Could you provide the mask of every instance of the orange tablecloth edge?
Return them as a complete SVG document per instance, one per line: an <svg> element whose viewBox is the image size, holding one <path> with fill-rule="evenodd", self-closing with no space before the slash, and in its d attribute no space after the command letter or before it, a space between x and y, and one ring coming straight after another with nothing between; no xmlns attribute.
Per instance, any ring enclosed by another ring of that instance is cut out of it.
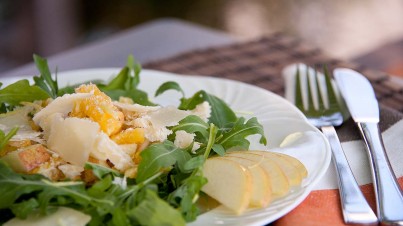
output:
<svg viewBox="0 0 403 226"><path fill-rule="evenodd" d="M301 226L317 226L330 225L335 226L342 225L346 225L343 220L340 201L340 197L338 189L331 189L327 190L322 190L314 191L296 208L286 215L275 222L274 223L275 226L292 226L296 225ZM376 213L375 193L374 195L373 183L369 184L360 186L360 187L364 195L374 212ZM403 176L398 179L400 187L403 189Z"/></svg>

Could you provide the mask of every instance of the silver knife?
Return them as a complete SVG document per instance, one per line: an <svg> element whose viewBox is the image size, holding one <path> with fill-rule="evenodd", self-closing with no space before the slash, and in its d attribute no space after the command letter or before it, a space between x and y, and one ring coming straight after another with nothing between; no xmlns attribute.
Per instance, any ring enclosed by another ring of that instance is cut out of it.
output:
<svg viewBox="0 0 403 226"><path fill-rule="evenodd" d="M382 224L391 225L403 225L403 193L400 188L392 169L384 148L378 125L379 121L379 106L373 89L370 83L364 76L357 72L346 68L338 68L334 70L334 76L342 96L343 96L352 117L358 126L367 149L368 157L371 164L372 176L374 187L377 206L377 214L379 219Z"/></svg>

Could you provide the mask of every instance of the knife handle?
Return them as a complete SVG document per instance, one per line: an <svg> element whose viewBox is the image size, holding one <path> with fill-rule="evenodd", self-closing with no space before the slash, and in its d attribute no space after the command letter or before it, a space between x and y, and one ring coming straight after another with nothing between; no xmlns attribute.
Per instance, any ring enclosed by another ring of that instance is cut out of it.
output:
<svg viewBox="0 0 403 226"><path fill-rule="evenodd" d="M337 176L343 216L346 224L373 224L379 222L376 216L367 202L358 185L349 165L337 135L336 131L333 126L325 126L320 128L323 133L327 138L331 147L333 160L334 165L336 169Z"/></svg>
<svg viewBox="0 0 403 226"><path fill-rule="evenodd" d="M357 123L357 124L361 133L366 146L369 159L371 164L372 176L377 204L377 213L381 223L387 225L403 225L403 195L389 161L387 157L378 124L379 123L374 122Z"/></svg>

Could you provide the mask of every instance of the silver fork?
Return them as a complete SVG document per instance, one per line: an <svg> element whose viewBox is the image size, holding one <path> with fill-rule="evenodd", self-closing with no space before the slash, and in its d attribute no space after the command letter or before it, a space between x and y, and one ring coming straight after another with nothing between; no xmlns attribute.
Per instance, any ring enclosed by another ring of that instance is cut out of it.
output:
<svg viewBox="0 0 403 226"><path fill-rule="evenodd" d="M345 223L355 223L368 224L378 222L378 219L364 197L356 181L345 156L336 132L334 126L340 126L343 122L342 105L339 103L329 75L326 68L324 68L325 85L323 85L323 78L321 81L315 69L314 79L310 79L310 71L308 66L306 66L306 75L307 101L305 102L308 106L304 107L303 92L299 67L297 69L295 87L295 104L305 115L312 124L320 129L327 138L332 150L333 161L335 166L338 179L339 190L343 215ZM328 100L326 106L325 102L326 98ZM315 80L314 84L310 81Z"/></svg>

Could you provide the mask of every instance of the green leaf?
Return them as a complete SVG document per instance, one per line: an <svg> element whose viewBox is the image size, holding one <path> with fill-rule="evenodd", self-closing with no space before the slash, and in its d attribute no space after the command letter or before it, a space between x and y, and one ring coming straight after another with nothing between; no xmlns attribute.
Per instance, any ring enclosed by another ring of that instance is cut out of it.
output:
<svg viewBox="0 0 403 226"><path fill-rule="evenodd" d="M168 202L175 206L178 206L184 217L186 221L190 222L195 220L200 213L199 209L195 203L202 187L207 183L207 179L201 175L200 171L196 170L194 176L193 174L189 177L185 179L178 189L169 194L168 198Z"/></svg>
<svg viewBox="0 0 403 226"><path fill-rule="evenodd" d="M129 69L128 67L124 67L118 74L115 78L110 81L107 85L104 85L98 86L101 90L105 91L114 90L126 90L125 84L126 84L128 79L130 79Z"/></svg>
<svg viewBox="0 0 403 226"><path fill-rule="evenodd" d="M8 142L17 132L19 128L18 127L14 127L12 130L11 129L7 135L1 130L0 131L0 156L3 156L3 150L5 146L6 146Z"/></svg>
<svg viewBox="0 0 403 226"><path fill-rule="evenodd" d="M94 174L98 179L102 179L105 175L109 175L110 174L118 177L122 177L123 175L118 171L107 167L101 166L101 165L89 162L86 162L85 167L85 169L91 169Z"/></svg>
<svg viewBox="0 0 403 226"><path fill-rule="evenodd" d="M16 215L15 216L21 219L26 219L28 215L38 208L39 204L36 199L32 198L28 199L19 203L13 204L11 207L12 212Z"/></svg>
<svg viewBox="0 0 403 226"><path fill-rule="evenodd" d="M49 95L44 91L40 88L36 86L30 86L28 80L20 80L0 90L0 102L15 106L20 105L20 103L24 101L27 102L32 102L36 100L43 100L49 98Z"/></svg>
<svg viewBox="0 0 403 226"><path fill-rule="evenodd" d="M216 153L221 156L224 156L225 155L225 151L224 147L220 144L214 144L212 148L212 150Z"/></svg>
<svg viewBox="0 0 403 226"><path fill-rule="evenodd" d="M199 104L206 101L210 104L211 108L211 115L209 119L209 122L214 124L220 128L223 128L229 124L234 122L237 120L237 116L227 104L221 99L202 90L196 93L190 98L187 99L182 97L179 109L186 110L191 110L195 108Z"/></svg>
<svg viewBox="0 0 403 226"><path fill-rule="evenodd" d="M102 85L98 87L104 91L121 90L130 91L137 90L137 87L140 81L139 76L140 70L141 72L141 67L134 59L132 55L129 55L128 59L127 66L123 67L119 74L106 85Z"/></svg>
<svg viewBox="0 0 403 226"><path fill-rule="evenodd" d="M200 167L204 164L205 160L206 159L202 156L197 156L190 159L190 160L185 163L184 168L186 171L190 171L196 169Z"/></svg>
<svg viewBox="0 0 403 226"><path fill-rule="evenodd" d="M209 127L208 123L204 122L200 117L194 115L190 115L179 121L178 125L168 128L174 133L171 135L174 135L176 131L183 130L187 132L188 133L200 133L203 137L206 142L208 138L208 131ZM170 137L171 140L175 137Z"/></svg>
<svg viewBox="0 0 403 226"><path fill-rule="evenodd" d="M137 219L141 225L160 226L158 225L171 226L184 226L185 222L182 217L179 211L173 208L167 203L161 199L151 190L147 190L144 198L140 204L136 208L129 212L129 214Z"/></svg>
<svg viewBox="0 0 403 226"><path fill-rule="evenodd" d="M8 109L7 111L7 105L6 107L5 103L1 103L0 106L0 114L7 113Z"/></svg>
<svg viewBox="0 0 403 226"><path fill-rule="evenodd" d="M183 169L184 164L191 158L190 154L184 150L177 147L170 141L164 141L163 143L159 143L153 144L141 152L142 161L139 164L137 177L136 179L137 183L144 181L153 175L163 170L167 170L175 164L177 163L180 169Z"/></svg>
<svg viewBox="0 0 403 226"><path fill-rule="evenodd" d="M116 207L114 210L112 216L113 214L112 221L112 225L117 226L125 226L130 225L130 222L124 210L120 207Z"/></svg>
<svg viewBox="0 0 403 226"><path fill-rule="evenodd" d="M142 69L141 64L140 64L134 59L133 55L129 55L127 61L127 66L130 70L130 73L133 73L133 76L131 80L127 84L126 89L132 89L137 88L140 82L140 73Z"/></svg>
<svg viewBox="0 0 403 226"><path fill-rule="evenodd" d="M48 65L47 60L35 54L34 53L33 58L36 65L36 66L40 73L40 77L34 76L35 85L47 92L50 97L55 98L57 97L58 91L57 78L54 80L52 79L50 71Z"/></svg>
<svg viewBox="0 0 403 226"><path fill-rule="evenodd" d="M260 134L261 136L260 143L266 145L267 143L262 125L258 122L256 118L254 117L250 119L245 123L245 119L241 117L238 120L230 131L223 133L218 143L223 146L225 150L235 147L237 147L245 149L249 149L250 142L246 138L247 136L255 134Z"/></svg>
<svg viewBox="0 0 403 226"><path fill-rule="evenodd" d="M107 190L112 184L112 176L108 174L108 175L104 177L100 180L98 181L94 184L87 190L88 194L92 196L92 197L101 198L107 196Z"/></svg>
<svg viewBox="0 0 403 226"><path fill-rule="evenodd" d="M165 92L169 90L175 90L181 93L183 98L185 96L184 92L178 83L177 83L173 81L169 81L167 82L166 82L161 85L160 86L155 93L155 96L158 96Z"/></svg>

